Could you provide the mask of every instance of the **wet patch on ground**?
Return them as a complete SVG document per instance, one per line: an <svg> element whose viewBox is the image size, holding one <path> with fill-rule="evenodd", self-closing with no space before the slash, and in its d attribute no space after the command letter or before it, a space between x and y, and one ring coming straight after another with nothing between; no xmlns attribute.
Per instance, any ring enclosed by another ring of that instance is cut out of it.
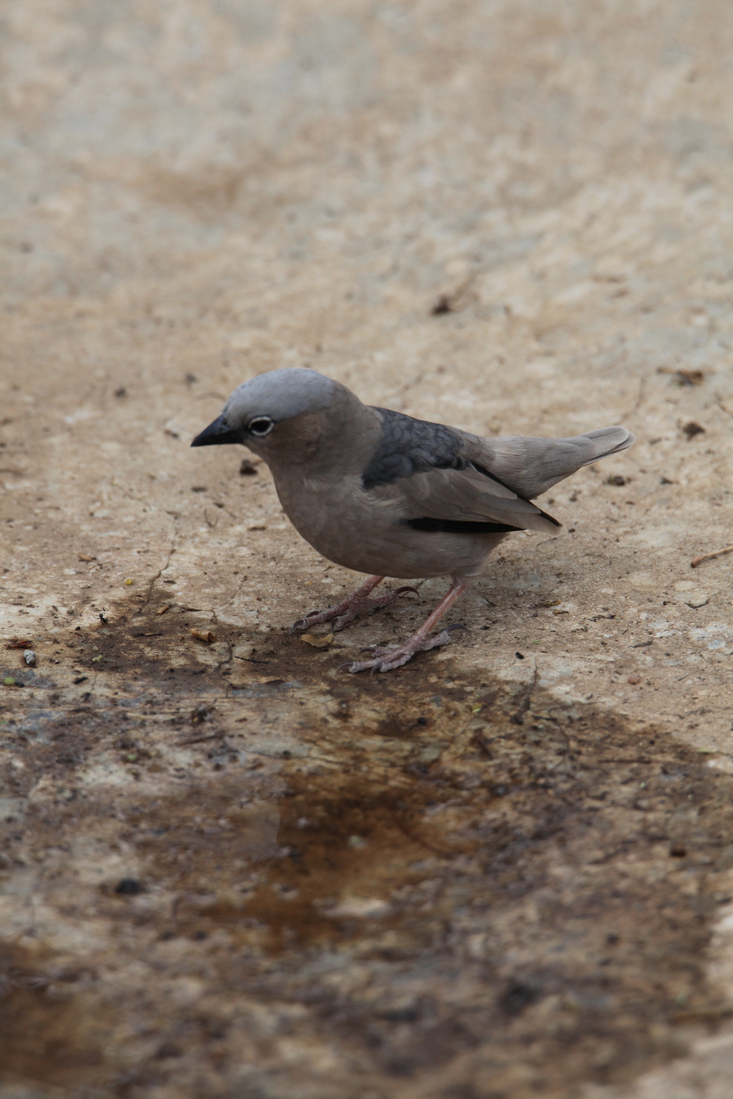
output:
<svg viewBox="0 0 733 1099"><path fill-rule="evenodd" d="M53 957L41 958L38 951L27 951L11 944L4 944L0 956L0 999L3 1021L0 1036L0 1062L4 1079L53 1085L54 1089L67 1088L75 1094L83 1094L87 1085L108 1075L117 1058L116 1051L105 1048L109 1030L109 1015L97 996L88 994L84 988L88 975L82 966L57 966Z"/></svg>
<svg viewBox="0 0 733 1099"><path fill-rule="evenodd" d="M7 690L3 745L3 996L14 1021L1 1056L4 1080L107 1096L242 1095L343 1097L572 1096L587 1082L618 1083L683 1052L692 1035L725 1019L728 1007L704 978L705 951L718 905L730 900L733 837L732 778L707 767L707 757L662 735L586 706L562 704L528 680L518 687L465 675L451 660L423 657L396 674L353 678L335 671L334 653L314 651L283 632L253 635L247 657L235 656L243 635L214 624L209 645L190 635L202 622L157 614L153 604L137 617L123 610L62 646L50 638L39 643L39 678Z"/></svg>

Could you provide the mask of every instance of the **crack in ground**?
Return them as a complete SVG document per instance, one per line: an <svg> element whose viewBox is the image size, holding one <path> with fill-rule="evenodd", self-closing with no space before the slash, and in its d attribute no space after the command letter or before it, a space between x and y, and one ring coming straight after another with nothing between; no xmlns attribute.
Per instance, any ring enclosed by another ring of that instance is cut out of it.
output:
<svg viewBox="0 0 733 1099"><path fill-rule="evenodd" d="M175 543L170 547L166 561L152 578L149 583L146 595L135 614L142 614L151 601L154 587L155 584L165 570L169 567L172 557L176 551Z"/></svg>

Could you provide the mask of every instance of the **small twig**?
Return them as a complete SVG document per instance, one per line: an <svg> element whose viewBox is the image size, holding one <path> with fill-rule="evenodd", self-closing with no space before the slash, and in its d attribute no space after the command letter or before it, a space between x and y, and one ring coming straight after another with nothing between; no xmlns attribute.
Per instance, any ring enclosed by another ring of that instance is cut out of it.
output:
<svg viewBox="0 0 733 1099"><path fill-rule="evenodd" d="M177 746L184 746L211 741L219 739L224 739L225 734L221 733L212 734L191 738L177 742Z"/></svg>
<svg viewBox="0 0 733 1099"><path fill-rule="evenodd" d="M729 1007L722 1007L718 1008L708 1008L692 1009L673 1013L670 1017L670 1021L674 1024L681 1024L710 1021L711 1022L728 1018L733 1014L733 1008Z"/></svg>
<svg viewBox="0 0 733 1099"><path fill-rule="evenodd" d="M725 548L696 556L691 562L691 568L697 568L700 564L706 560L719 557L733 551L733 543Z"/></svg>
<svg viewBox="0 0 733 1099"><path fill-rule="evenodd" d="M676 379L679 385L692 386L699 385L703 383L705 379L704 371L692 369L693 370L663 366L657 368L657 374L663 374L670 375Z"/></svg>
<svg viewBox="0 0 733 1099"><path fill-rule="evenodd" d="M638 757L640 758L628 757L623 757L621 758L613 758L601 759L594 761L598 764L650 764L654 761L648 758Z"/></svg>
<svg viewBox="0 0 733 1099"><path fill-rule="evenodd" d="M634 404L632 408L621 415L619 422L633 416L640 409L644 396L646 379L642 377L639 383L638 393Z"/></svg>

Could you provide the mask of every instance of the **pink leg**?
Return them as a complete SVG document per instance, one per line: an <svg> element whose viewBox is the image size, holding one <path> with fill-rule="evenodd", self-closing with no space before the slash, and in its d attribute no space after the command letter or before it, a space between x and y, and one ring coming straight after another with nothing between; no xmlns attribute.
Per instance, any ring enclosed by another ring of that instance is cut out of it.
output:
<svg viewBox="0 0 733 1099"><path fill-rule="evenodd" d="M449 627L436 636L431 636L431 632L446 612L469 585L466 581L454 580L452 586L422 626L401 646L394 650L374 649L375 659L358 662L347 663L342 666L352 673L368 670L373 672L393 670L407 663L415 653L428 650L449 643L451 631L459 627L453 626Z"/></svg>
<svg viewBox="0 0 733 1099"><path fill-rule="evenodd" d="M368 598L372 590L378 586L384 578L383 576L372 576L340 603L323 611L314 611L294 623L290 632L303 631L314 625L333 620L333 630L338 632L358 616L370 610L392 604L405 592L416 592L416 588L402 587L383 596L372 599Z"/></svg>

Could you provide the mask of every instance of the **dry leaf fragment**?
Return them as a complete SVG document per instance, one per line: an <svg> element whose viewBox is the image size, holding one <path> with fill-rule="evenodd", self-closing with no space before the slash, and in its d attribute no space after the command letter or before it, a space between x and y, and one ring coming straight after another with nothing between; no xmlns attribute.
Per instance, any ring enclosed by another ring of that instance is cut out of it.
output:
<svg viewBox="0 0 733 1099"><path fill-rule="evenodd" d="M326 648L334 641L334 634L331 632L326 635L315 635L305 634L301 635L301 640L306 643L317 648Z"/></svg>
<svg viewBox="0 0 733 1099"><path fill-rule="evenodd" d="M213 632L200 630L193 627L190 632L192 637L206 644L210 644L216 641L216 638Z"/></svg>
<svg viewBox="0 0 733 1099"><path fill-rule="evenodd" d="M165 613L171 608L172 604L165 604L157 609L156 614L160 616Z"/></svg>

